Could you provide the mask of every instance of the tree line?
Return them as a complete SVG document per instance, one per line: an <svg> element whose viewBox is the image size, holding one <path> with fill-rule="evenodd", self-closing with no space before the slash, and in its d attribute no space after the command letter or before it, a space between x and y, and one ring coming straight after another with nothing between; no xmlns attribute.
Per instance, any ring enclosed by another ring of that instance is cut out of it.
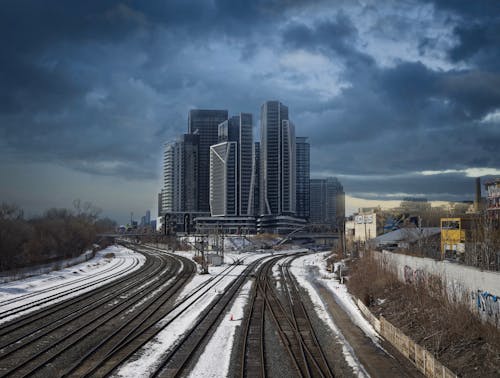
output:
<svg viewBox="0 0 500 378"><path fill-rule="evenodd" d="M4 203L0 204L0 271L10 270L66 258L76 257L87 250L92 249L93 244L97 242L97 234L112 230L116 227L116 223L108 218L99 219L100 209L87 202L83 203L79 200L74 200L74 209L52 208L46 211L42 215L28 219L24 218L24 211L17 205Z"/></svg>

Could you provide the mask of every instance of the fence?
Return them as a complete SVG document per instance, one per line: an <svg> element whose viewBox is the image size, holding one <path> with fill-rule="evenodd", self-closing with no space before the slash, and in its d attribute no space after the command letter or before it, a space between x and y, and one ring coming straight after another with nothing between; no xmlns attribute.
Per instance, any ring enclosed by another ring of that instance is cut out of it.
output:
<svg viewBox="0 0 500 378"><path fill-rule="evenodd" d="M362 312L380 335L393 345L396 349L412 362L426 377L433 378L457 378L456 374L443 365L429 352L424 348L417 344L400 330L394 326L381 315L380 320L376 318L366 306L357 298L358 306Z"/></svg>
<svg viewBox="0 0 500 378"><path fill-rule="evenodd" d="M357 299L357 304L361 311L368 320L379 334L381 331L381 325L379 319L372 314L371 312L364 304L361 300Z"/></svg>

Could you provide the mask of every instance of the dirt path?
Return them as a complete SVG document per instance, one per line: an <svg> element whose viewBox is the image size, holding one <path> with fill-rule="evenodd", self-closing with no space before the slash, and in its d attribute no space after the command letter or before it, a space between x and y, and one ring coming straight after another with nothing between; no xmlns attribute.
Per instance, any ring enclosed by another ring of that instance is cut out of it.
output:
<svg viewBox="0 0 500 378"><path fill-rule="evenodd" d="M325 304L335 323L338 327L355 352L357 357L371 377L424 377L416 368L385 341L381 341L381 345L387 352L383 350L376 345L365 335L361 329L352 322L349 316L335 300L334 296L327 288L317 281L313 281L312 283Z"/></svg>

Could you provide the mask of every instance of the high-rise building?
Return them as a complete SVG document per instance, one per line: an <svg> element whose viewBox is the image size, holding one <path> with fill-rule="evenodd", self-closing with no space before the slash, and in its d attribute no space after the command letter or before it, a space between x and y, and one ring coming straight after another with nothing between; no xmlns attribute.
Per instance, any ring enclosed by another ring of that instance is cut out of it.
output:
<svg viewBox="0 0 500 378"><path fill-rule="evenodd" d="M253 215L257 217L260 213L260 142L254 142L254 157L253 164L254 162L253 171L253 179L254 183L253 188Z"/></svg>
<svg viewBox="0 0 500 378"><path fill-rule="evenodd" d="M261 132L260 155L261 160L260 181L260 214L277 216L284 215L294 215L296 204L296 172L295 168L296 158L294 125L288 120L288 108L279 101L268 101L261 106Z"/></svg>
<svg viewBox="0 0 500 378"><path fill-rule="evenodd" d="M164 213L162 203L162 194L163 190L158 193L157 202L157 211L158 217L160 217L165 214Z"/></svg>
<svg viewBox="0 0 500 378"><path fill-rule="evenodd" d="M252 115L248 113L241 113L237 116L234 116L223 122L218 127L219 134L218 139L220 143L225 142L232 142L236 143L236 156L237 182L237 210L236 215L249 216L253 216L253 190L254 182L253 171L254 165L253 158L253 134Z"/></svg>
<svg viewBox="0 0 500 378"><path fill-rule="evenodd" d="M240 113L239 117L238 156L238 162L239 202L239 215L245 216L249 216L253 215L253 194L255 185L254 168L253 133L253 127L252 114L246 113Z"/></svg>
<svg viewBox="0 0 500 378"><path fill-rule="evenodd" d="M296 216L302 218L309 219L310 211L310 146L307 141L307 137L296 137Z"/></svg>
<svg viewBox="0 0 500 378"><path fill-rule="evenodd" d="M196 211L198 203L198 187L197 183L198 177L198 154L199 136L195 134L184 134L181 139L166 144L164 155L164 183L162 191L162 214L167 213L189 211Z"/></svg>
<svg viewBox="0 0 500 378"><path fill-rule="evenodd" d="M333 178L319 179L310 179L310 223L324 226L331 229L337 229L341 227L341 223L345 216L345 196L342 185L337 178L331 177Z"/></svg>
<svg viewBox="0 0 500 378"><path fill-rule="evenodd" d="M237 216L238 185L237 172L237 142L226 141L217 144L210 147L210 207L212 216Z"/></svg>
<svg viewBox="0 0 500 378"><path fill-rule="evenodd" d="M218 143L218 129L220 124L228 119L228 114L227 110L203 110L198 109L194 110L190 110L188 120L188 130L189 134L198 134L199 140L197 162L197 200L196 211L209 212L209 172L210 146L214 145Z"/></svg>

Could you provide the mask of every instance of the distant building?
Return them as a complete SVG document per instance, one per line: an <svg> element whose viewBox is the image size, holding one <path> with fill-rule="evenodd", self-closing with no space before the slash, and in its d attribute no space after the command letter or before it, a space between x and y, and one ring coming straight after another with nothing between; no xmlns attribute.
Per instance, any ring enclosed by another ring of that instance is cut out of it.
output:
<svg viewBox="0 0 500 378"><path fill-rule="evenodd" d="M157 212L158 216L160 216L164 214L163 212L162 203L162 192L159 192L157 198Z"/></svg>
<svg viewBox="0 0 500 378"><path fill-rule="evenodd" d="M227 141L236 143L236 157L237 179L237 214L243 216L253 216L253 195L255 183L253 172L254 167L253 134L253 126L252 115L249 113L241 113L237 116L234 116L219 125L219 142L223 142Z"/></svg>
<svg viewBox="0 0 500 378"><path fill-rule="evenodd" d="M253 170L253 189L254 193L253 194L254 198L253 203L253 215L257 217L260 213L260 142L254 142L254 156L253 163L254 163Z"/></svg>
<svg viewBox="0 0 500 378"><path fill-rule="evenodd" d="M268 101L261 106L260 161L259 199L260 203L259 217L257 221L257 232L267 232L284 234L304 227L306 222L304 219L296 216L296 198L297 192L296 181L297 169L295 128L288 115L288 107L277 101Z"/></svg>
<svg viewBox="0 0 500 378"><path fill-rule="evenodd" d="M212 216L236 216L238 211L237 203L238 199L237 143L225 141L210 147L210 207Z"/></svg>
<svg viewBox="0 0 500 378"><path fill-rule="evenodd" d="M500 178L495 178L484 183L486 191L486 210L488 214L492 217L496 219L500 219Z"/></svg>
<svg viewBox="0 0 500 378"><path fill-rule="evenodd" d="M373 209L371 210L366 209L367 211L357 213L350 217L345 222L345 233L347 241L356 242L365 242L375 238L383 233L384 217L382 214Z"/></svg>
<svg viewBox="0 0 500 378"><path fill-rule="evenodd" d="M331 229L337 229L341 227L341 224L345 216L345 196L342 185L337 178L331 177L332 178L320 179L310 179L310 223L316 225L325 227Z"/></svg>
<svg viewBox="0 0 500 378"><path fill-rule="evenodd" d="M426 198L416 197L405 197L400 204L400 212L407 213L416 213L428 211L431 209L431 204Z"/></svg>
<svg viewBox="0 0 500 378"><path fill-rule="evenodd" d="M305 219L309 219L310 215L310 146L307 141L307 137L296 137L296 216Z"/></svg>
<svg viewBox="0 0 500 378"><path fill-rule="evenodd" d="M220 124L218 130L218 137L219 143L210 147L210 206L212 216L253 216L254 187L255 181L253 174L254 167L253 146L253 134L252 115L248 113L241 113L237 116L234 116Z"/></svg>
<svg viewBox="0 0 500 378"><path fill-rule="evenodd" d="M184 134L182 138L173 142L166 144L164 155L164 183L162 193L162 214L175 212L190 211L196 211L198 203L198 158L199 135Z"/></svg>
<svg viewBox="0 0 500 378"><path fill-rule="evenodd" d="M188 134L197 134L199 138L198 147L196 179L196 185L193 186L197 191L196 205L193 210L209 213L209 170L210 146L214 145L218 143L218 128L220 124L228 119L228 114L227 110L204 110L197 109L190 110L188 120Z"/></svg>
<svg viewBox="0 0 500 378"><path fill-rule="evenodd" d="M296 204L295 197L296 193L295 148L295 133L293 124L288 120L288 107L277 101L268 101L261 106L261 132L260 155L261 160L260 179L260 215L295 215L296 209Z"/></svg>
<svg viewBox="0 0 500 378"><path fill-rule="evenodd" d="M161 195L161 212L158 214L165 218L158 222L158 227L164 227L161 225L166 225L165 232L177 231L186 232L190 230L194 230L194 220L196 216L208 216L208 212L198 211L199 197L199 187L198 183L199 175L199 150L200 136L197 134L184 134L182 137L165 145L163 171L164 180Z"/></svg>

